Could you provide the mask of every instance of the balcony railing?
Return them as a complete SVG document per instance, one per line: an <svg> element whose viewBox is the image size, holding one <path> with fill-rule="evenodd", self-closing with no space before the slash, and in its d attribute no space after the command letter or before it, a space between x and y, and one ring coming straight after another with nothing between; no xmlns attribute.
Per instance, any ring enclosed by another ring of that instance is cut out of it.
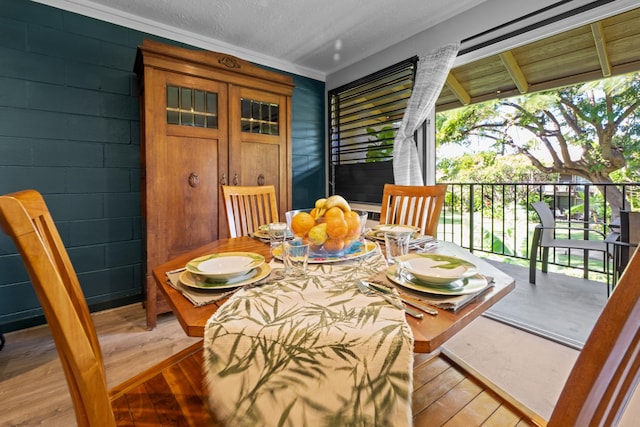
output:
<svg viewBox="0 0 640 427"><path fill-rule="evenodd" d="M611 225L616 223L619 209L635 209L640 203L640 183L608 184L574 183L450 183L438 230L438 238L456 243L474 252L482 252L491 257L498 256L502 260L527 265L529 259L534 228L540 221L530 203L545 200L555 214L557 222L567 221L563 225L583 228L587 225L600 230L605 236L611 232ZM560 268L564 268L566 273L609 283L611 270L600 254L596 253L589 257L588 269L584 272L583 255L563 249L550 250L549 263ZM571 238L582 238L583 230L557 237Z"/></svg>

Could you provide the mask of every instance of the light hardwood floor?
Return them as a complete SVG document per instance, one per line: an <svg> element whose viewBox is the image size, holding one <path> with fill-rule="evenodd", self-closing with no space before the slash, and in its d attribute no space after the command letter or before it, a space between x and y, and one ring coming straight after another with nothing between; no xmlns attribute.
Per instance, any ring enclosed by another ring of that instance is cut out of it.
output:
<svg viewBox="0 0 640 427"><path fill-rule="evenodd" d="M5 347L0 353L0 426L38 426L67 427L76 425L70 396L56 349L46 325L5 334L7 341ZM145 312L140 303L92 314L104 356L109 388L113 387L159 361L164 359L199 339L187 337L172 314L159 315L157 328L152 331L146 329Z"/></svg>
<svg viewBox="0 0 640 427"><path fill-rule="evenodd" d="M445 347L478 370L485 376L542 416L548 419L566 378L577 356L577 351L486 318L482 317L472 323L447 343ZM75 422L71 401L56 350L46 325L6 334L7 342L5 349L0 352L0 426L74 426ZM140 303L92 314L104 354L109 386L113 386L198 340L186 336L172 314L159 316L157 329L146 331L145 313ZM640 392L637 392L621 423L622 427L635 426L640 418Z"/></svg>

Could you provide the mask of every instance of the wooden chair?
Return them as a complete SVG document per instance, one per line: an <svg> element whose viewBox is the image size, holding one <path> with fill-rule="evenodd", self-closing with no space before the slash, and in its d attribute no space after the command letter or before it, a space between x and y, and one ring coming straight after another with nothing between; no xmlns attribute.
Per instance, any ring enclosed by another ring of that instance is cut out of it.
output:
<svg viewBox="0 0 640 427"><path fill-rule="evenodd" d="M637 279L640 275L640 252L636 251L602 312L575 363L563 388L548 422L469 367L444 350L435 357L428 355L417 355L414 367L414 382L413 405L415 426L463 425L468 426L493 425L529 425L555 427L588 426L614 426L619 423L626 406L640 381L640 287Z"/></svg>
<svg viewBox="0 0 640 427"><path fill-rule="evenodd" d="M249 235L257 230L260 225L279 221L278 207L276 199L275 187L273 185L255 186L236 186L222 185L221 190L223 195L225 207L229 237L237 237Z"/></svg>
<svg viewBox="0 0 640 427"><path fill-rule="evenodd" d="M556 248L577 249L583 251L584 267L584 276L586 279L588 272L588 251L598 251L603 252L603 260L607 263L607 254L609 250L609 242L604 240L604 235L601 231L586 227L584 227L584 223L580 222L579 226L573 226L571 227L558 225L555 220L553 213L545 201L532 203L532 206L538 215L541 223L536 226L533 237L531 247L529 269L529 282L535 285L536 277L536 273L537 259L539 248L542 248L542 272L546 273L548 270L548 264L549 248ZM601 238L598 240L587 240L580 238L560 239L555 237L555 231L562 230L574 232L575 235L580 234L584 237L584 232L597 234Z"/></svg>
<svg viewBox="0 0 640 427"><path fill-rule="evenodd" d="M43 309L61 360L74 406L78 426L99 426L132 425L145 422L149 425L161 425L161 416L167 420L165 425L214 425L203 401L202 346L202 342L197 343L109 391L107 385L103 359L96 331L77 277L62 241L42 196L32 189L0 197L0 226L13 240L23 260Z"/></svg>
<svg viewBox="0 0 640 427"><path fill-rule="evenodd" d="M420 227L424 235L436 236L438 224L444 201L444 199L447 188L447 184L424 186L406 186L390 184L385 184L383 192L380 220L380 224L402 224Z"/></svg>

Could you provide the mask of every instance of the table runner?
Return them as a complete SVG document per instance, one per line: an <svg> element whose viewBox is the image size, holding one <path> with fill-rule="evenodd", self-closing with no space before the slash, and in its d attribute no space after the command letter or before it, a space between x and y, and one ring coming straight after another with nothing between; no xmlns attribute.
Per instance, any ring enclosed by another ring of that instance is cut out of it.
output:
<svg viewBox="0 0 640 427"><path fill-rule="evenodd" d="M204 366L211 407L216 417L229 426L348 426L411 426L411 405L413 354L413 338L404 313L378 297L368 297L361 294L354 283L355 279L368 277L387 266L378 250L374 255L345 263L309 265L309 275L303 278L285 279L258 287L242 289L233 295L206 323L204 340Z"/></svg>

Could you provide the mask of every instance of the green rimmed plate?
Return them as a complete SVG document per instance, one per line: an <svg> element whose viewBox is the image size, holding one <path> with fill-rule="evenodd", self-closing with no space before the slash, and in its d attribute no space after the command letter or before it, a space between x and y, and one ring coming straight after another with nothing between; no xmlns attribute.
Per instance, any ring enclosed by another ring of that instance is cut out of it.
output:
<svg viewBox="0 0 640 427"><path fill-rule="evenodd" d="M365 234L365 237L373 239L378 240L384 241L384 235L389 232L396 233L412 233L412 239L416 239L423 236L420 232L420 227L406 225L396 224L379 224Z"/></svg>
<svg viewBox="0 0 640 427"><path fill-rule="evenodd" d="M228 280L220 280L222 281L197 276L188 271L183 271L179 277L180 283L188 287L200 289L219 290L235 288L251 284L260 281L269 275L271 271L271 268L269 264L263 263L262 265L242 275L237 276Z"/></svg>
<svg viewBox="0 0 640 427"><path fill-rule="evenodd" d="M385 275L393 282L403 287L420 292L439 295L445 295L454 296L472 294L483 290L489 285L487 280L483 275L479 274L452 282L447 285L433 285L417 280L409 274L398 275L396 264L388 268Z"/></svg>
<svg viewBox="0 0 640 427"><path fill-rule="evenodd" d="M442 285L477 274L477 267L472 263L463 259L446 255L431 253L414 253L397 257L395 261L401 263L403 268L414 276L417 280L434 285Z"/></svg>
<svg viewBox="0 0 640 427"><path fill-rule="evenodd" d="M225 252L202 256L189 261L186 265L186 270L193 274L215 280L220 281L228 280L237 276L243 275L265 263L265 257L259 254L250 252Z"/></svg>

